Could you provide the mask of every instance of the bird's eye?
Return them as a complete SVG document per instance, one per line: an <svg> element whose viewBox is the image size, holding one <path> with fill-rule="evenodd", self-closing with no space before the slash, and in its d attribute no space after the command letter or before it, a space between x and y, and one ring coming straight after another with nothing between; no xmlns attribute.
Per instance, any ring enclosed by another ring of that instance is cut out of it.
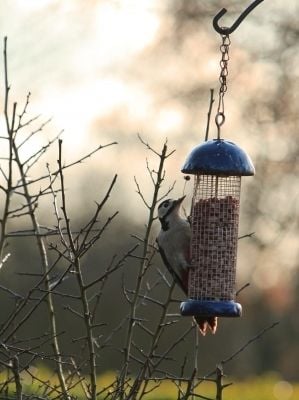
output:
<svg viewBox="0 0 299 400"><path fill-rule="evenodd" d="M168 202L164 204L164 208L166 208L170 205L169 204Z"/></svg>

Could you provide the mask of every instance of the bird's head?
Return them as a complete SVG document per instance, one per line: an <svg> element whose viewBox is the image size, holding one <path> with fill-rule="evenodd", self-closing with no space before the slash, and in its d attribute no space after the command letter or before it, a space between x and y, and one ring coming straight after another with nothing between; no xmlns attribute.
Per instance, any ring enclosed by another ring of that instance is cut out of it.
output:
<svg viewBox="0 0 299 400"><path fill-rule="evenodd" d="M168 225L168 221L173 217L175 216L179 216L180 207L182 203L186 196L184 196L174 200L176 199L167 199L160 203L158 207L158 217L160 221L162 226L166 227Z"/></svg>

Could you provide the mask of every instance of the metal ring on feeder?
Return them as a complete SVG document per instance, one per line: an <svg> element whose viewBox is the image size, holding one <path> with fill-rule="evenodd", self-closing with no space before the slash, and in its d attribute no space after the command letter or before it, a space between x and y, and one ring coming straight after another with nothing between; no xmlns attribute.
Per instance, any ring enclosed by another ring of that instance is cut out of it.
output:
<svg viewBox="0 0 299 400"><path fill-rule="evenodd" d="M215 118L215 122L218 128L220 128L225 122L225 116L223 112L218 112Z"/></svg>
<svg viewBox="0 0 299 400"><path fill-rule="evenodd" d="M219 112L216 114L215 121L217 128L217 138L220 139L220 130L221 126L225 123L225 116L224 112Z"/></svg>

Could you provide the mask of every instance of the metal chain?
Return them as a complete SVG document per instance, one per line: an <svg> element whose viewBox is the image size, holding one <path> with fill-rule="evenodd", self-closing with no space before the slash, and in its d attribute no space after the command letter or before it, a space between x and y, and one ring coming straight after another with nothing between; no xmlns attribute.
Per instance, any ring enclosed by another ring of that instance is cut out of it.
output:
<svg viewBox="0 0 299 400"><path fill-rule="evenodd" d="M217 112L215 119L216 124L217 128L217 138L220 139L220 127L224 124L225 120L224 97L227 90L228 63L229 59L229 47L231 43L229 35L224 34L226 35L222 35L222 43L220 49L222 55L220 65L221 70L219 79L220 83L219 94L219 98Z"/></svg>

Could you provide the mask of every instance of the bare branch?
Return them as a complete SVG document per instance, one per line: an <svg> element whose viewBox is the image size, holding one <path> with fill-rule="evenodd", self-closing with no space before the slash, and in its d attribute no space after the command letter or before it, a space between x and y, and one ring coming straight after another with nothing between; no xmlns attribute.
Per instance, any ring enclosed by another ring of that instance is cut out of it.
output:
<svg viewBox="0 0 299 400"><path fill-rule="evenodd" d="M230 356L227 358L221 361L221 364L224 365L232 360L245 350L247 347L259 339L263 336L270 330L277 326L280 322L278 321L276 322L275 322L261 330L260 332L250 339L243 345Z"/></svg>
<svg viewBox="0 0 299 400"><path fill-rule="evenodd" d="M208 140L210 124L212 110L214 101L215 101L214 96L214 89L210 89L210 100L209 107L207 115L207 121L205 137L205 141L207 141Z"/></svg>
<svg viewBox="0 0 299 400"><path fill-rule="evenodd" d="M22 388L21 379L19 371L19 361L17 356L14 356L12 360L12 368L11 368L14 375L15 384L16 390L16 399L18 400L22 400Z"/></svg>
<svg viewBox="0 0 299 400"><path fill-rule="evenodd" d="M143 202L147 209L150 209L150 206L145 199L143 193L142 193L139 185L137 180L135 176L134 177L134 181L137 188L137 191L136 191L141 198Z"/></svg>
<svg viewBox="0 0 299 400"><path fill-rule="evenodd" d="M255 234L255 232L251 232L251 233L243 235L239 237L238 236L238 240L240 240L244 238L251 237Z"/></svg>
<svg viewBox="0 0 299 400"><path fill-rule="evenodd" d="M63 171L76 165L81 164L87 159L99 151L103 149L117 144L117 142L112 142L105 145L100 145L96 148L81 158L71 163L63 165L61 167ZM42 176L35 179L33 179L27 182L27 186L28 186L41 181L49 178L48 174ZM57 171L52 172L52 176L56 176L59 175L59 169L55 170ZM17 186L15 187L17 188L24 186L21 184Z"/></svg>
<svg viewBox="0 0 299 400"><path fill-rule="evenodd" d="M270 330L277 326L277 325L281 322L277 321L266 327L253 337L251 338L231 355L225 359L222 360L218 365L222 366L228 363L234 359L240 354L250 345L262 337ZM206 375L205 375L204 379L200 380L197 385L198 385L206 379L213 375L217 372L217 368Z"/></svg>
<svg viewBox="0 0 299 400"><path fill-rule="evenodd" d="M241 287L241 288L236 291L236 295L237 297L240 293L242 291L251 285L249 284L251 283L246 283L246 284Z"/></svg>
<svg viewBox="0 0 299 400"><path fill-rule="evenodd" d="M47 151L51 146L51 145L57 141L57 140L61 135L63 131L62 131L58 133L53 139L49 140L47 144L43 146L38 150L34 153L29 156L23 163L23 166L26 166L26 170L24 170L25 174L27 175L28 172L38 161Z"/></svg>
<svg viewBox="0 0 299 400"><path fill-rule="evenodd" d="M83 311L83 319L85 324L89 356L90 393L90 397L92 400L96 400L97 387L96 378L97 380L96 371L96 357L94 343L92 321L92 317L87 296L81 268L80 258L75 245L67 211L65 193L64 178L62 164L62 140L59 140L59 148L58 169L60 178L62 205L62 210L66 226L67 234L69 245L69 253L76 271L76 275L82 301Z"/></svg>
<svg viewBox="0 0 299 400"><path fill-rule="evenodd" d="M43 130L45 126L46 126L53 120L50 118L39 126L36 130L32 131L22 142L17 145L18 149L19 149L27 142L29 142L32 137ZM20 115L19 118L19 125L16 127L15 132L15 133L19 132L19 130L30 125L34 122L39 119L41 115L39 115L30 119L23 124L21 121L22 117Z"/></svg>

